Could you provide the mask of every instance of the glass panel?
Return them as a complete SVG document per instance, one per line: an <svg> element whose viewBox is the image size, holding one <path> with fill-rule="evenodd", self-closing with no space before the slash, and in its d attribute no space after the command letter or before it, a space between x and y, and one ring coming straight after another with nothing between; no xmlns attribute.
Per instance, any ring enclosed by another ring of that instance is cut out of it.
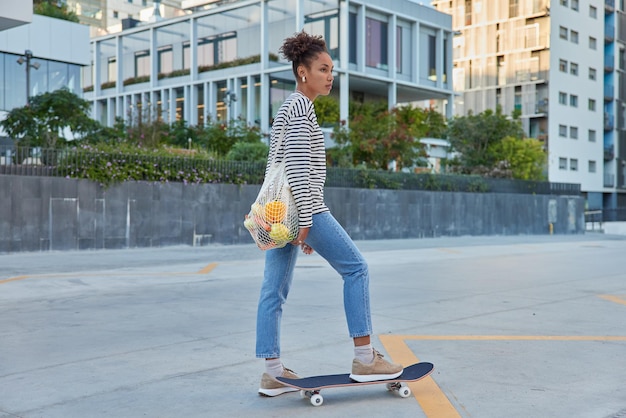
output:
<svg viewBox="0 0 626 418"><path fill-rule="evenodd" d="M398 73L402 73L402 42L403 38L402 37L403 28L401 26L397 26L396 29L396 72Z"/></svg>
<svg viewBox="0 0 626 418"><path fill-rule="evenodd" d="M5 89L6 93L5 106L8 111L16 107L23 107L26 103L26 82L25 63L20 66L17 62L19 55L7 54L5 58L5 64L4 68L6 80Z"/></svg>
<svg viewBox="0 0 626 418"><path fill-rule="evenodd" d="M349 63L357 64L357 14L351 12L349 15L349 27L348 31L349 37Z"/></svg>
<svg viewBox="0 0 626 418"><path fill-rule="evenodd" d="M271 78L270 97L270 121L273 121L273 118L282 104L286 99L295 89L295 81L291 80L279 79L275 78Z"/></svg>
<svg viewBox="0 0 626 418"><path fill-rule="evenodd" d="M225 81L221 81L216 83L217 91L216 114L216 121L225 121L227 117L227 109L225 101L226 83Z"/></svg>
<svg viewBox="0 0 626 418"><path fill-rule="evenodd" d="M68 86L68 64L51 61L50 60L48 68L49 73L48 76L48 82L49 90L52 91Z"/></svg>
<svg viewBox="0 0 626 418"><path fill-rule="evenodd" d="M297 31L301 28L296 27L295 7L293 7L293 0L272 0L267 2L268 18L268 27L272 29L268 31L268 52L278 57L280 62L286 63L282 56L278 56L278 52L285 38L292 36ZM312 2L303 2L306 3L314 3Z"/></svg>
<svg viewBox="0 0 626 418"><path fill-rule="evenodd" d="M156 28L156 47L159 52L158 63L158 71L160 76L168 75L174 71L179 71L185 68L189 68L189 65L185 66L185 52L188 56L190 25L189 20L170 25Z"/></svg>
<svg viewBox="0 0 626 418"><path fill-rule="evenodd" d="M205 124L204 115L205 106L204 105L204 84L200 84L195 86L196 90L197 104L198 102L197 111L197 123L199 127Z"/></svg>
<svg viewBox="0 0 626 418"><path fill-rule="evenodd" d="M304 29L307 33L322 36L326 42L330 55L332 59L338 59L339 55L339 13L338 9L324 10L326 11L312 13L305 15L305 22ZM307 5L316 4L312 2L308 2Z"/></svg>
<svg viewBox="0 0 626 418"><path fill-rule="evenodd" d="M197 47L198 65L201 71L211 69L201 67L210 67L221 63L230 62L238 59L254 57L259 55L260 45L260 4L256 4L198 18L197 29L198 34Z"/></svg>
<svg viewBox="0 0 626 418"><path fill-rule="evenodd" d="M102 70L100 74L100 79L96 82L100 84L108 82L112 82L116 80L116 74L117 68L115 52L115 44L113 39L99 43L100 49L100 55L97 57L98 65Z"/></svg>
<svg viewBox="0 0 626 418"><path fill-rule="evenodd" d="M366 18L366 44L368 47L366 50L366 66L383 69L388 69L387 53L388 43L387 23L382 21L371 18Z"/></svg>
<svg viewBox="0 0 626 418"><path fill-rule="evenodd" d="M174 62L173 58L174 54L173 51L172 46L168 46L162 47L158 50L158 69L159 77L169 74L174 70Z"/></svg>
<svg viewBox="0 0 626 418"><path fill-rule="evenodd" d="M127 35L122 38L122 79L126 82L138 77L150 76L150 35L149 31L144 31Z"/></svg>
<svg viewBox="0 0 626 418"><path fill-rule="evenodd" d="M175 90L175 95L176 117L176 121L178 121L184 119L184 108L185 104L184 89L182 88L178 88L176 89Z"/></svg>

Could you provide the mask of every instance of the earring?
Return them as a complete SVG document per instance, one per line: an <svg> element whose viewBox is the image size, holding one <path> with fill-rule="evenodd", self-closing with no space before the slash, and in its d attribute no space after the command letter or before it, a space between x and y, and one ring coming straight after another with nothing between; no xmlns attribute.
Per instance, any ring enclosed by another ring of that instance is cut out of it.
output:
<svg viewBox="0 0 626 418"><path fill-rule="evenodd" d="M303 75L301 79L303 83L306 83L306 77L304 76Z"/></svg>

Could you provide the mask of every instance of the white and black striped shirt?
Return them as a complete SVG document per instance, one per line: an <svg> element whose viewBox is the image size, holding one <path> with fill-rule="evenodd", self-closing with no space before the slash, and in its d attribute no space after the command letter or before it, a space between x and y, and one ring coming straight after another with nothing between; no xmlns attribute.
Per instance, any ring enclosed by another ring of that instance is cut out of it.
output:
<svg viewBox="0 0 626 418"><path fill-rule="evenodd" d="M299 214L299 228L312 227L312 215L324 212L329 210L324 201L324 185L326 177L326 158L323 134L318 124L312 101L299 92L294 92L286 100L279 109L273 123L271 134L270 149L266 171L267 175L270 163L276 153L278 162L286 158L286 174ZM286 123L286 128L282 148L276 151L277 140Z"/></svg>

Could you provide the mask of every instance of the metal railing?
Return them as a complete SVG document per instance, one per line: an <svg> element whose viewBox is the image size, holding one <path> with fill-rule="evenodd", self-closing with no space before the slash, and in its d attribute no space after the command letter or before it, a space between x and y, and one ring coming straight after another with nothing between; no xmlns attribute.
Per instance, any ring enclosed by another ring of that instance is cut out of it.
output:
<svg viewBox="0 0 626 418"><path fill-rule="evenodd" d="M622 207L620 208L615 208L601 209L585 211L584 215L585 217L585 222L594 224L597 223L601 225L604 222L626 222L626 207Z"/></svg>
<svg viewBox="0 0 626 418"><path fill-rule="evenodd" d="M262 184L266 163L229 161L185 156L158 156L92 152L76 149L50 149L19 147L0 147L0 175L44 176L53 177L86 178L109 184L129 180L199 182L250 184ZM580 195L580 184L489 178L479 176L399 172L377 170L328 167L326 186L331 187L471 192L556 195ZM110 182L101 181L108 176L112 177Z"/></svg>

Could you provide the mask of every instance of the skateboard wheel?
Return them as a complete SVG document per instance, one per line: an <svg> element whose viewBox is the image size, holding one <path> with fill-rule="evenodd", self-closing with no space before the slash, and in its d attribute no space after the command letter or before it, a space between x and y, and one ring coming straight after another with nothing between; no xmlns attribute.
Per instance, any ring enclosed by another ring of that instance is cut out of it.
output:
<svg viewBox="0 0 626 418"><path fill-rule="evenodd" d="M388 383L386 384L386 388L389 392L390 391L394 390L394 387L393 383Z"/></svg>
<svg viewBox="0 0 626 418"><path fill-rule="evenodd" d="M398 392L401 397L404 398L409 397L411 394L411 390L409 387L403 386L404 387L400 388Z"/></svg>
<svg viewBox="0 0 626 418"><path fill-rule="evenodd" d="M304 390L300 390L299 393L301 398L307 398L307 392Z"/></svg>
<svg viewBox="0 0 626 418"><path fill-rule="evenodd" d="M319 394L314 394L313 396L312 394L310 401L313 406L321 406L323 403L323 397Z"/></svg>

